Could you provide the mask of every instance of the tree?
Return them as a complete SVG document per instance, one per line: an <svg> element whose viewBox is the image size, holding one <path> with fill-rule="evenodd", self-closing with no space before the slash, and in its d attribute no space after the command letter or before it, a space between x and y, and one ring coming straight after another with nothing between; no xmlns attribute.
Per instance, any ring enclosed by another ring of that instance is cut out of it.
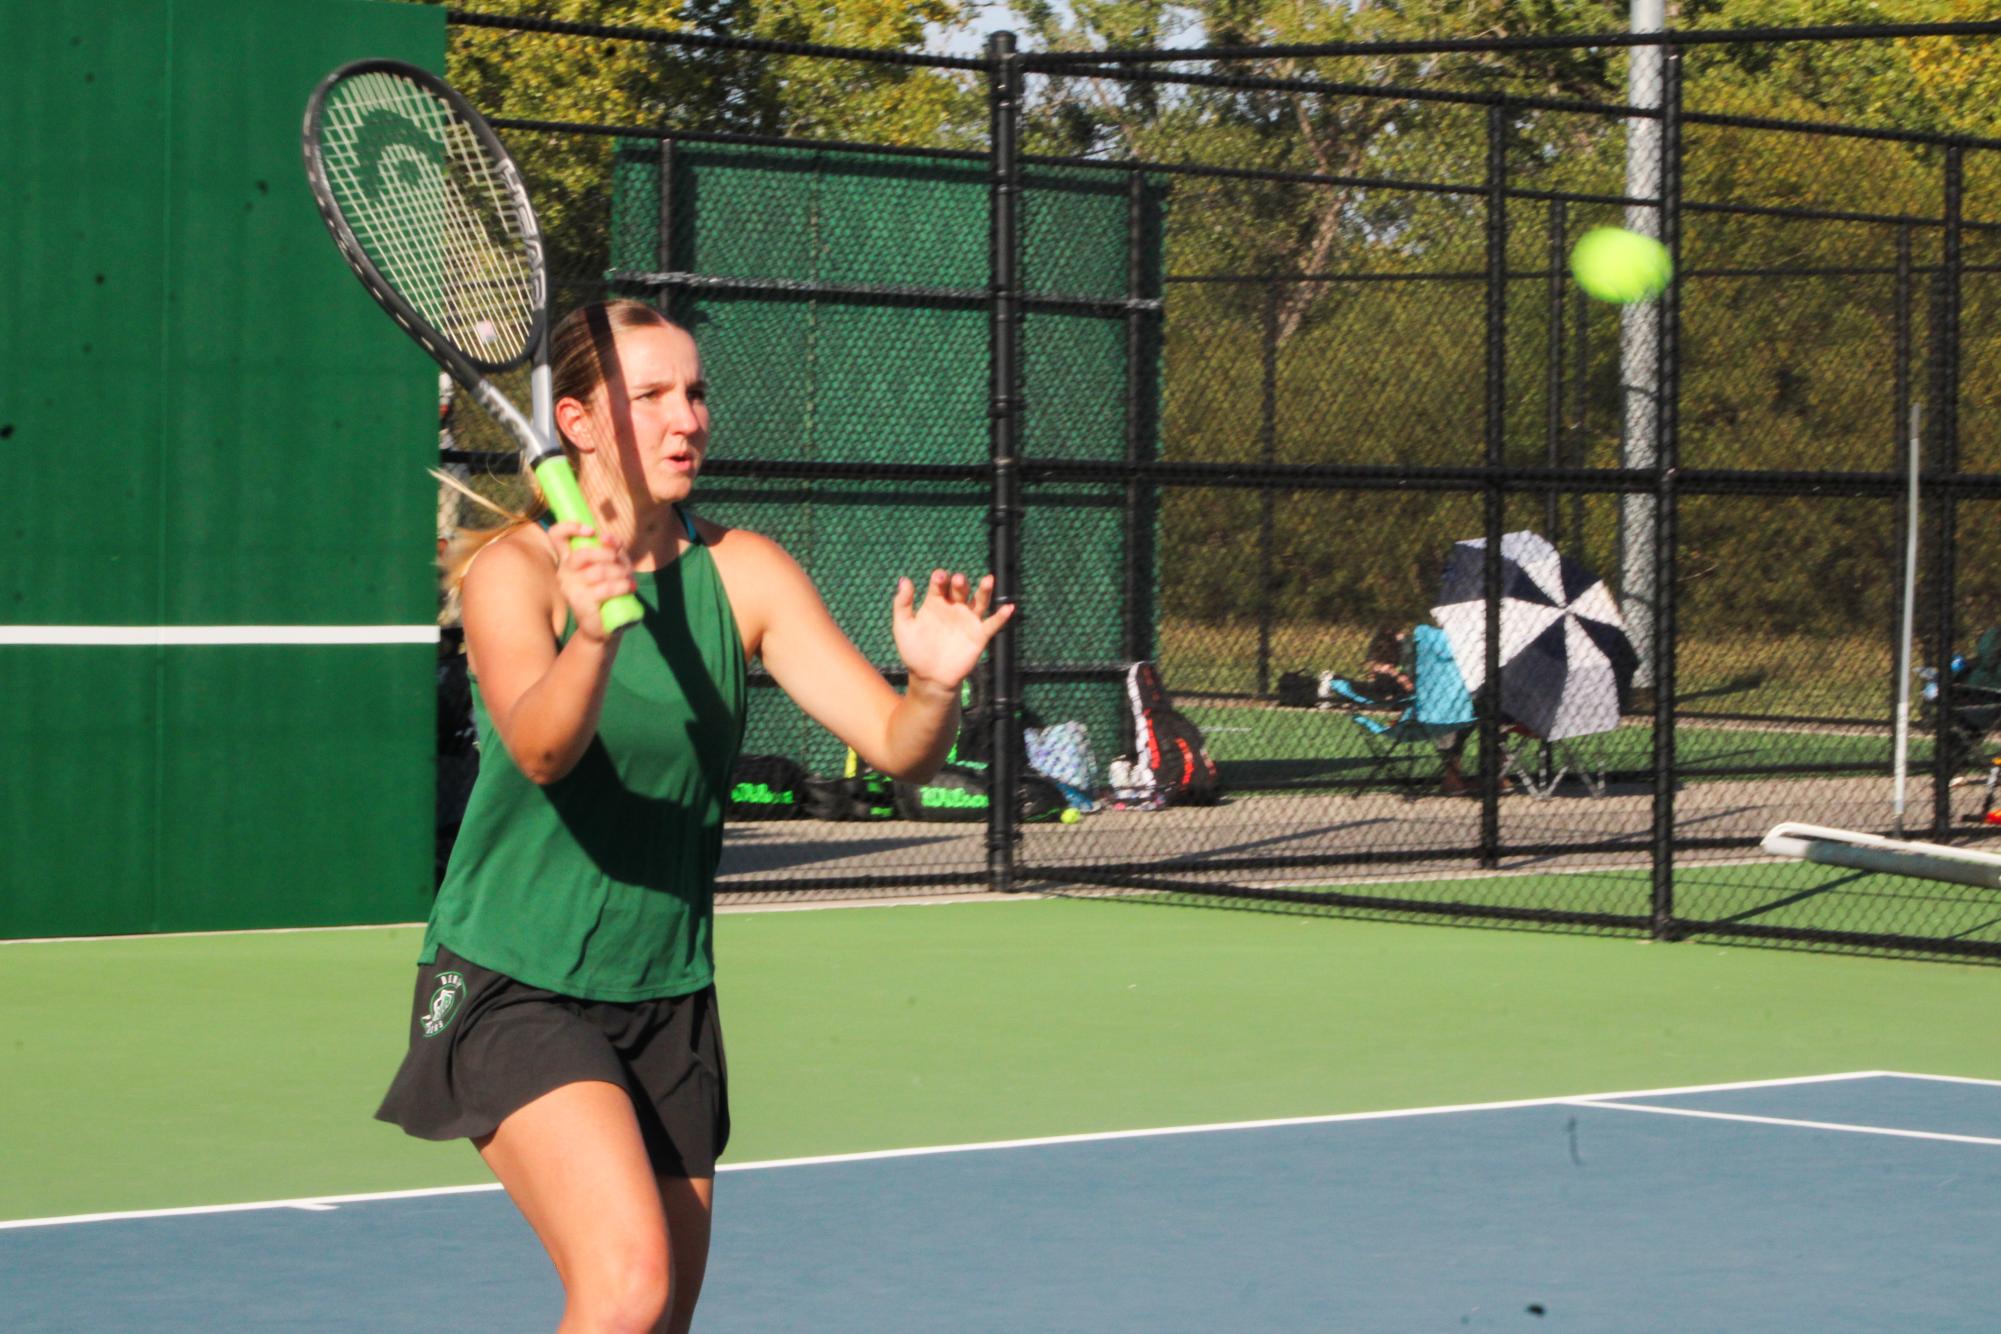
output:
<svg viewBox="0 0 2001 1334"><path fill-rule="evenodd" d="M487 116L599 126L861 139L887 145L962 146L984 142L985 99L974 80L956 71L906 65L812 60L780 54L676 45L610 36L583 36L452 25L447 53L447 75ZM963 0L828 0L692 0L670 13L640 0L489 0L483 14L687 33L916 52L924 49L927 24L951 31L968 24L976 6ZM608 249L613 141L606 135L550 131L506 136L529 181L551 245L551 268L558 276L601 274Z"/></svg>
<svg viewBox="0 0 2001 1334"><path fill-rule="evenodd" d="M1484 268L1486 109L1406 97L1399 88L1625 102L1624 47L1539 52L1245 58L1209 71L1382 89L1378 95L1137 82L1115 66L1034 88L1037 147L1117 159L1262 168L1322 177L1316 185L1181 175L1172 179L1168 269L1175 274L1270 275L1272 283L1171 287L1162 449L1170 459L1259 458L1266 300L1274 301L1279 460L1464 465L1480 461L1483 314L1478 288L1436 276ZM1686 270L1683 311L1682 443L1689 466L1884 468L1897 438L1890 401L1897 226L1691 210L1683 215ZM1691 110L1949 133L1991 133L1996 42L1920 39L1691 47L1685 58L1685 103ZM1686 512L1688 625L1796 628L1863 625L1892 541L1887 509L1849 506L1840 523L1814 523L1800 505L1704 502ZM1199 35L1206 46L1620 30L1623 3L1293 5L1275 0L1109 1L1027 11L1032 45L1089 51ZM1694 125L1686 133L1684 198L1703 204L1937 217L1937 153L1918 145ZM1396 532L1398 546L1432 552L1477 529L1477 513L1424 495L1285 499L1277 504L1277 602L1302 618L1354 620L1419 613L1429 589L1420 565L1341 538L1343 533ZM1243 614L1254 580L1218 554L1239 551L1259 521L1256 494L1177 491L1168 496L1163 592L1170 611L1208 618ZM1510 187L1621 195L1626 138L1623 119L1512 107L1504 125ZM1995 5L1714 0L1677 6L1678 26L1737 28L1987 17ZM1541 370L1551 354L1540 281L1510 283L1506 430L1511 458L1536 458L1545 415ZM1615 464L1620 395L1612 321L1592 310L1589 426L1578 463ZM1523 201L1509 207L1510 269L1530 274L1546 264L1545 210ZM1601 560L1614 559L1611 505L1585 505ZM1979 403L1994 360L1967 356L1967 390ZM1618 218L1616 208L1571 207L1570 229ZM1936 266L1938 229L1917 228L1917 265ZM1983 182L1987 155L1970 154L1968 182ZM1373 284L1315 280L1322 273L1374 276ZM1983 348L1984 326L1969 317L1967 347ZM1388 182L1457 187L1455 193L1398 188Z"/></svg>
<svg viewBox="0 0 2001 1334"><path fill-rule="evenodd" d="M1260 54L1195 69L1244 80L1167 83L1109 65L1029 78L1025 131L1031 152L1146 164L1258 168L1311 181L1154 173L1167 190L1166 272L1182 278L1241 275L1258 281L1170 286L1162 374L1162 454L1207 462L1261 459L1267 322L1271 321L1278 460L1426 465L1477 464L1484 448L1484 351L1488 94L1617 105L1626 101L1627 48L1314 56ZM1766 212L1685 211L1681 441L1688 466L1884 467L1898 430L1888 406L1898 225L1799 217L1805 211L1937 218L1943 150L1928 146L1697 123L1686 127L1685 199ZM480 106L505 117L980 148L986 143L984 80L961 72L454 27L449 70ZM1993 136L2001 94L2001 41L1924 38L1688 47L1682 62L1688 110L1962 135ZM1029 50L1108 51L1177 43L1270 47L1378 40L1600 33L1624 29L1623 0L1025 0L1016 9ZM1701 503L1684 511L1691 595L1683 625L1838 626L1868 620L1872 570L1891 541L1881 506L1853 508L1840 524L1814 524L1796 507ZM1464 495L1289 496L1274 505L1281 598L1302 617L1349 621L1420 614L1429 591L1424 562L1391 551L1438 552L1479 525ZM666 20L631 0L499 0L496 12L916 51L929 25L966 23L974 0L697 0ZM1539 461L1547 409L1549 204L1523 198L1509 204L1506 429L1510 459ZM1162 551L1164 605L1175 614L1220 618L1243 613L1246 571L1217 558L1261 520L1257 493L1170 492ZM1615 198L1624 192L1625 118L1515 105L1500 124L1510 187ZM612 167L608 136L512 133L568 272L602 273ZM2001 17L2001 0L1683 0L1669 9L1678 28L1728 29ZM1621 419L1614 315L1599 306L1570 311L1566 339L1585 321L1587 405L1581 422L1562 404L1572 462L1614 465ZM1962 435L1969 459L2000 458L2001 366L1984 271L1967 274ZM1612 502L1592 498L1577 538L1600 563L1615 560ZM1967 152L1968 197L1977 218L2001 175L2001 152ZM1620 218L1617 204L1570 204L1568 231ZM1939 228L1910 226L1920 274L1937 267ZM1984 228L1966 232L1969 263L2001 261ZM1276 86L1294 78L1340 86L1339 92ZM1342 535L1394 532L1389 548ZM1412 93L1476 95L1454 103Z"/></svg>

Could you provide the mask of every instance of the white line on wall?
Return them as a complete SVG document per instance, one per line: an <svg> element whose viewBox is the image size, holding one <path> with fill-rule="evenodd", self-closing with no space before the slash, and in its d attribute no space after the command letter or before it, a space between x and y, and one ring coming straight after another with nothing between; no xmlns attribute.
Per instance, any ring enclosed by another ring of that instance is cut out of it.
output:
<svg viewBox="0 0 2001 1334"><path fill-rule="evenodd" d="M439 627L429 624L411 625L280 625L154 626L0 625L0 646L86 646L129 647L276 645L356 645L437 643Z"/></svg>

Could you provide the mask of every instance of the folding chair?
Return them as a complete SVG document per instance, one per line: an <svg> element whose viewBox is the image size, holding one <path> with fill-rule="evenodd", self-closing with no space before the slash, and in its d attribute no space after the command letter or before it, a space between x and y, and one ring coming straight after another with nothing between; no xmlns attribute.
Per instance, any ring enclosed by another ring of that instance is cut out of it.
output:
<svg viewBox="0 0 2001 1334"><path fill-rule="evenodd" d="M1519 790L1536 799L1548 799L1566 777L1576 777L1594 797L1603 797L1607 789L1609 765L1602 756L1595 756L1578 743L1589 738L1573 738L1555 742L1535 735L1516 725L1509 725L1503 751L1503 775L1517 784Z"/></svg>
<svg viewBox="0 0 2001 1334"><path fill-rule="evenodd" d="M1356 791L1356 796L1378 784L1394 766L1413 764L1419 757L1405 753L1405 748L1423 743L1435 754L1446 749L1460 732L1474 723L1474 707L1443 631L1432 625L1419 625L1412 632L1413 691L1405 699L1389 702L1369 698L1337 678L1331 689L1361 710L1398 711L1389 723L1364 711L1347 715L1361 731L1373 764Z"/></svg>

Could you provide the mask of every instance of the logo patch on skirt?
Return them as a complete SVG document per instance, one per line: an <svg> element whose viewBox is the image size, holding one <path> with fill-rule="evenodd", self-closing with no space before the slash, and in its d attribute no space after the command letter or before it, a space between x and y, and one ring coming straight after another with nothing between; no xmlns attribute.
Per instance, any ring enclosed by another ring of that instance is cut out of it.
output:
<svg viewBox="0 0 2001 1334"><path fill-rule="evenodd" d="M424 1037L434 1037L445 1030L457 1013L466 994L466 984L462 974L457 971L445 971L436 975L437 986L429 1001L427 1011L420 1022Z"/></svg>

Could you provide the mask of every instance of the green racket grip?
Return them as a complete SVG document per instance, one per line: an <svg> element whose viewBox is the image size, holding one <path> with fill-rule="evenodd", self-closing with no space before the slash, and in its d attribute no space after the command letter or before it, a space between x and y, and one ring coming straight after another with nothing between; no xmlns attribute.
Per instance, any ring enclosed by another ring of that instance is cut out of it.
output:
<svg viewBox="0 0 2001 1334"><path fill-rule="evenodd" d="M559 452L534 465L533 472L544 497L558 520L565 523L592 525L592 517L567 458ZM608 634L642 619L644 607L633 594L621 594L603 603L599 610L604 631ZM595 537L578 537L571 540L572 547L587 547L600 545Z"/></svg>

